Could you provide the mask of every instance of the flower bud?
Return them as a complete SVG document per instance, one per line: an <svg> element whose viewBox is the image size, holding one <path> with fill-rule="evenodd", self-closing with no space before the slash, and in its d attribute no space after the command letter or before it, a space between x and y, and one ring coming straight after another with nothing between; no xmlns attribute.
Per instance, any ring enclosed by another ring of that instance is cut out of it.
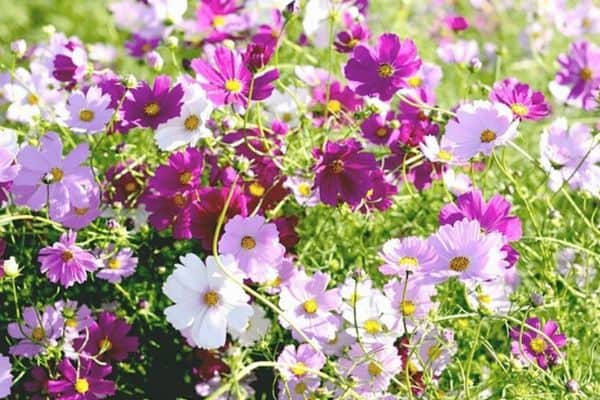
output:
<svg viewBox="0 0 600 400"><path fill-rule="evenodd" d="M25 54L27 47L26 41L22 39L18 39L20 40L13 41L10 46L12 52L19 58L23 57Z"/></svg>
<svg viewBox="0 0 600 400"><path fill-rule="evenodd" d="M179 41L177 37L173 36L169 36L166 40L166 46L170 49L174 49L178 47L179 45Z"/></svg>
<svg viewBox="0 0 600 400"><path fill-rule="evenodd" d="M571 393L578 393L579 391L579 385L573 378L566 383L566 386L567 390Z"/></svg>
<svg viewBox="0 0 600 400"><path fill-rule="evenodd" d="M481 70L482 66L482 63L480 59L476 57L475 57L470 61L469 66L469 70L474 73L475 73Z"/></svg>
<svg viewBox="0 0 600 400"><path fill-rule="evenodd" d="M19 266L16 261L14 257L11 257L7 260L5 260L2 267L5 275L10 278L14 278L18 276L20 271Z"/></svg>
<svg viewBox="0 0 600 400"><path fill-rule="evenodd" d="M155 51L151 51L146 54L145 58L148 65L156 71L158 72L162 70L164 63L163 59L159 53Z"/></svg>

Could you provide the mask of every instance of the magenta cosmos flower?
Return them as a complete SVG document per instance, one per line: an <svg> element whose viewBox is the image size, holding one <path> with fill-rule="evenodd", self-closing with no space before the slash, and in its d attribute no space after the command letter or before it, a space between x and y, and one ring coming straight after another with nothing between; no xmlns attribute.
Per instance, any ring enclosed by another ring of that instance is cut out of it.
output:
<svg viewBox="0 0 600 400"><path fill-rule="evenodd" d="M276 269L282 260L285 253L285 248L279 241L279 234L276 225L272 223L267 223L264 217L260 216L245 217L235 216L224 226L224 233L219 243L219 253L224 254L230 254L234 256L240 268L250 280L262 283L272 280L276 277L277 273Z"/></svg>
<svg viewBox="0 0 600 400"><path fill-rule="evenodd" d="M535 317L533 318L528 318L523 326L513 327L510 332L512 353L522 361L528 364L532 364L536 363L540 368L544 369L556 363L562 356L557 350L567 345L566 335L559 333L558 324L554 321L550 320L542 327L539 318ZM546 337L531 329L532 328L544 333Z"/></svg>
<svg viewBox="0 0 600 400"><path fill-rule="evenodd" d="M22 314L24 322L12 323L8 324L8 333L11 338L19 340L15 345L11 346L9 351L11 355L21 356L31 358L44 352L47 347L56 345L63 333L63 329L65 321L59 312L55 310L52 306L48 305L40 315L35 308L31 307L24 308Z"/></svg>
<svg viewBox="0 0 600 400"><path fill-rule="evenodd" d="M380 36L375 48L370 48L363 44L356 46L349 61L344 68L344 72L357 94L365 96L377 96L384 101L389 100L401 88L407 86L406 79L416 73L421 65L416 46L411 39L401 40L396 34L387 33Z"/></svg>
<svg viewBox="0 0 600 400"><path fill-rule="evenodd" d="M379 271L386 275L398 275L403 278L406 273L420 274L424 271L428 271L437 258L434 249L428 241L418 237L412 236L400 239L392 239L386 242L383 246L380 256L386 263L379 267Z"/></svg>
<svg viewBox="0 0 600 400"><path fill-rule="evenodd" d="M197 149L191 147L182 151L171 154L168 161L168 165L160 165L151 179L149 185L156 192L167 195L185 192L195 189L199 183L203 166L203 154Z"/></svg>
<svg viewBox="0 0 600 400"><path fill-rule="evenodd" d="M531 120L540 120L550 115L551 109L542 92L532 90L528 84L522 83L514 78L508 78L495 84L488 98L493 102L498 102L504 104L510 108L516 118Z"/></svg>
<svg viewBox="0 0 600 400"><path fill-rule="evenodd" d="M298 328L310 338L326 341L334 339L340 324L339 318L331 313L339 310L341 299L338 288L327 290L330 277L326 274L317 271L311 278L302 273L297 274L294 279L281 289L279 305L287 318L293 320ZM284 327L289 328L289 323L280 315L280 322ZM294 329L293 336L298 340L304 340Z"/></svg>
<svg viewBox="0 0 600 400"><path fill-rule="evenodd" d="M600 83L600 48L586 41L581 41L571 43L568 54L562 54L557 58L561 68L557 74L554 81L550 83L550 90L559 100L575 106L587 109L593 108L595 103L593 97L592 92Z"/></svg>
<svg viewBox="0 0 600 400"><path fill-rule="evenodd" d="M336 206L340 200L354 206L358 205L364 198L373 185L372 172L377 169L377 164L373 154L363 151L362 145L354 139L348 139L336 142L327 142L324 151L317 149L313 150L313 156L318 159L314 169L315 175L315 185L319 190L321 201L332 206Z"/></svg>
<svg viewBox="0 0 600 400"><path fill-rule="evenodd" d="M378 145L389 145L397 141L400 136L400 120L399 122L396 115L393 111L389 111L385 114L374 114L370 116L361 123L360 127L362 135L371 142Z"/></svg>
<svg viewBox="0 0 600 400"><path fill-rule="evenodd" d="M105 379L112 371L111 365L101 365L92 360L81 357L78 362L80 363L77 370L68 359L62 360L58 365L58 370L61 375L60 379L48 381L48 393L53 394L57 400L89 400L102 399L116 394L116 387L115 383L109 380Z"/></svg>
<svg viewBox="0 0 600 400"><path fill-rule="evenodd" d="M85 282L87 278L87 272L95 271L99 265L95 257L89 252L82 249L75 244L77 236L75 232L70 231L61 235L59 242L54 243L51 247L46 247L40 250L38 260L41 265L41 272L46 274L49 280L54 283L58 283L67 288L71 286L76 282L81 283Z"/></svg>
<svg viewBox="0 0 600 400"><path fill-rule="evenodd" d="M118 318L113 314L109 312L103 312L98 316L98 321L89 327L89 336L86 342L85 337L77 341L74 348L78 348L85 343L84 351L91 356L97 356L100 360L107 361L122 361L126 359L129 354L137 351L139 344L137 336L129 336L132 326L123 320Z"/></svg>
<svg viewBox="0 0 600 400"><path fill-rule="evenodd" d="M249 100L264 100L270 96L274 88L272 83L279 77L278 69L272 69L259 75L254 76L245 65L241 55L236 52L225 47L219 46L214 51L211 63L199 58L192 60L191 67L197 74L197 79L205 90L209 99L217 106L232 104L243 108L247 107Z"/></svg>
<svg viewBox="0 0 600 400"><path fill-rule="evenodd" d="M66 215L73 207L83 209L89 207L89 195L95 185L90 168L81 165L89 156L88 144L79 145L63 159L62 154L62 143L60 137L53 131L41 137L41 145L39 149L29 145L23 148L18 155L18 162L21 167L19 174L15 177L11 191L15 196L15 202L19 205L25 205L38 212L49 201L49 211L51 218L57 220Z"/></svg>
<svg viewBox="0 0 600 400"><path fill-rule="evenodd" d="M146 82L143 82L137 87L128 92L123 103L122 108L124 112L124 119L131 123L141 127L149 127L153 129L157 128L159 124L164 123L180 114L184 92L180 83L171 88L171 81L169 77L165 75L156 76L152 89Z"/></svg>

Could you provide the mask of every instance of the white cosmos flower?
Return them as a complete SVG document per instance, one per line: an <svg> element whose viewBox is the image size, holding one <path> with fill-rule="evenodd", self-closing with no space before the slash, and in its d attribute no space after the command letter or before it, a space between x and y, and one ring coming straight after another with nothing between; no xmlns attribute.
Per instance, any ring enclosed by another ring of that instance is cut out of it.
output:
<svg viewBox="0 0 600 400"><path fill-rule="evenodd" d="M206 259L206 266L197 255L189 253L179 259L182 264L177 264L175 270L167 279L163 287L163 291L175 304L165 309L166 318L175 328L180 330L196 346L207 349L215 349L224 345L228 328L236 332L244 330L253 311L252 307L248 304L249 298L240 286L223 274L214 257L210 256ZM234 273L237 268L235 259L230 255L220 257L222 263L226 268Z"/></svg>
<svg viewBox="0 0 600 400"><path fill-rule="evenodd" d="M195 145L201 138L205 138L212 135L211 131L206 127L206 123L210 116L213 110L212 103L207 99L203 90L197 85L190 85L186 90L180 116L172 119L165 123L158 126L155 135L155 139L159 148L164 151L172 151L179 147L187 145Z"/></svg>
<svg viewBox="0 0 600 400"><path fill-rule="evenodd" d="M269 319L266 316L264 309L256 304L252 304L252 308L254 312L247 324L241 332L231 331L232 338L237 338L240 345L245 346L251 346L263 337L269 329L271 324Z"/></svg>

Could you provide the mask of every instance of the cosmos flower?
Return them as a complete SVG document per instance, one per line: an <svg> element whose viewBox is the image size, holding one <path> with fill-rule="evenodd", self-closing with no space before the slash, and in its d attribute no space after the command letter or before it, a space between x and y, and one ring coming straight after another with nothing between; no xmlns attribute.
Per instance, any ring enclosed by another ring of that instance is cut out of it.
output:
<svg viewBox="0 0 600 400"><path fill-rule="evenodd" d="M365 152L359 142L351 138L336 142L327 142L323 151L319 149L313 149L313 155L317 160L314 170L315 174L315 187L319 189L320 200L331 206L337 206L339 200L344 201L353 206L358 205L373 185L370 172L378 168L374 157L372 153Z"/></svg>
<svg viewBox="0 0 600 400"><path fill-rule="evenodd" d="M406 79L418 71L421 64L421 60L418 55L416 46L413 41L409 39L402 40L396 35L389 32L380 36L374 49L362 44L357 45L344 68L344 72L357 94L365 96L377 96L384 101L390 100L399 89L406 86Z"/></svg>
<svg viewBox="0 0 600 400"><path fill-rule="evenodd" d="M417 368L428 370L431 375L436 378L440 377L445 368L449 365L452 360L452 356L457 353L457 344L454 338L454 331L447 329L442 329L429 326L419 327L413 337L413 342L417 344L418 357L411 359L417 366Z"/></svg>
<svg viewBox="0 0 600 400"><path fill-rule="evenodd" d="M556 321L549 320L542 326L539 318L533 317L526 320L524 325L513 327L510 332L512 352L519 360L528 365L537 364L540 368L546 369L556 363L564 356L556 350L566 346L567 342L566 335L559 333L559 327ZM532 329L543 332L546 337L541 335Z"/></svg>
<svg viewBox="0 0 600 400"><path fill-rule="evenodd" d="M109 380L105 379L112 371L112 366L108 364L104 365L98 364L94 361L83 357L78 360L78 369L74 367L69 359L63 359L58 365L58 372L60 372L60 379L52 380L48 380L48 393L53 394L57 400L89 400L102 399L108 396L113 396L116 392L116 387L115 383Z"/></svg>
<svg viewBox="0 0 600 400"><path fill-rule="evenodd" d="M360 126L362 135L371 142L378 145L388 145L398 140L400 135L399 126L400 128L400 123L397 119L396 115L393 111L389 111L384 114L374 114L365 119Z"/></svg>
<svg viewBox="0 0 600 400"><path fill-rule="evenodd" d="M203 155L201 151L193 147L189 147L181 151L172 153L169 157L168 164L159 166L154 175L150 180L149 187L152 191L164 195L172 195L187 192L194 189L198 186L203 167Z"/></svg>
<svg viewBox="0 0 600 400"><path fill-rule="evenodd" d="M41 265L40 271L46 274L49 280L54 283L60 283L63 287L67 288L71 286L75 283L82 283L86 281L87 277L87 272L92 272L99 268L99 264L95 257L89 252L76 245L77 233L70 231L61 235L60 240L56 242L50 247L45 247L40 250L38 257L38 261Z"/></svg>
<svg viewBox="0 0 600 400"><path fill-rule="evenodd" d="M67 104L67 108L70 114L69 118L66 122L69 127L75 132L80 133L96 133L102 131L110 120L113 114L114 110L109 107L110 101L110 97L102 92L99 87L95 86L89 88L85 94L80 91L74 91L69 97Z"/></svg>
<svg viewBox="0 0 600 400"><path fill-rule="evenodd" d="M166 308L165 313L167 319L176 329L189 331L189 337L196 346L207 349L215 349L224 346L228 327L238 332L243 331L254 309L248 304L249 298L240 286L222 274L215 257L209 256L204 264L196 255L187 254L179 259L182 264L177 264L175 270L167 279L163 287L163 291L175 304ZM230 271L237 269L237 264L233 256L221 256L221 262Z"/></svg>
<svg viewBox="0 0 600 400"><path fill-rule="evenodd" d="M48 395L47 389L49 378L48 373L45 369L41 367L36 366L30 369L30 380L25 381L23 385L25 391L31 395L31 400L46 400Z"/></svg>
<svg viewBox="0 0 600 400"><path fill-rule="evenodd" d="M113 246L106 248L105 257L101 256L104 262L102 267L96 274L96 278L104 279L112 283L120 283L122 279L130 276L135 273L138 263L138 258L133 256L133 251L129 248L124 248L117 251L114 250Z"/></svg>
<svg viewBox="0 0 600 400"><path fill-rule="evenodd" d="M192 237L191 226L191 217L192 207L197 197L197 193L193 191L187 191L164 195L152 190L148 190L141 196L140 200L149 214L148 221L152 227L159 231L165 230L171 228L174 239L189 239Z"/></svg>
<svg viewBox="0 0 600 400"><path fill-rule="evenodd" d="M349 307L342 307L342 314L347 323L346 333L354 338L359 338L361 343L370 345L387 344L392 345L397 336L392 330L395 320L389 318L389 314L391 307L390 299L382 294L381 289L372 288L366 289L360 294L353 294L353 298L351 298Z"/></svg>
<svg viewBox="0 0 600 400"><path fill-rule="evenodd" d="M504 104L510 108L513 113L515 118L531 120L540 120L545 118L550 115L551 109L542 92L532 90L528 84L520 82L514 78L508 78L495 84L492 91L489 96L490 101Z"/></svg>
<svg viewBox="0 0 600 400"><path fill-rule="evenodd" d="M138 58L143 58L147 54L153 50L157 48L161 40L159 37L149 38L134 33L129 40L125 42L124 47L128 50L128 54L133 57Z"/></svg>
<svg viewBox="0 0 600 400"><path fill-rule="evenodd" d="M418 237L411 236L405 238L388 240L383 246L380 256L386 263L379 267L379 271L386 275L397 275L403 278L406 273L419 274L429 271L431 267L437 258L436 254L429 241L423 239Z"/></svg>
<svg viewBox="0 0 600 400"><path fill-rule="evenodd" d="M335 48L338 52L343 53L351 53L357 45L367 41L369 39L370 33L369 29L367 25L363 23L354 23L353 20L347 30L342 31L337 34L334 43Z"/></svg>
<svg viewBox="0 0 600 400"><path fill-rule="evenodd" d="M253 345L265 336L271 326L271 321L266 315L266 313L264 309L255 303L251 305L253 309L253 313L244 329L240 332L234 331L230 332L232 338L236 339L241 346L251 346Z"/></svg>
<svg viewBox="0 0 600 400"><path fill-rule="evenodd" d="M438 304L432 301L432 297L437 293L434 285L425 279L410 276L407 280L394 279L386 284L384 288L384 292L390 302L391 306L384 316L387 325L393 330L402 335L409 335L414 327L421 321L425 319L430 310L436 307ZM408 331L404 329L405 323Z"/></svg>
<svg viewBox="0 0 600 400"><path fill-rule="evenodd" d="M312 180L308 179L298 176L287 176L285 184L284 182L284 187L291 189L298 204L305 207L312 207L316 206L319 202L319 194L318 189L313 189L314 184Z"/></svg>
<svg viewBox="0 0 600 400"><path fill-rule="evenodd" d="M212 132L207 128L206 124L213 110L213 106L206 98L205 92L196 85L191 85L186 88L180 115L158 126L155 133L155 139L159 148L164 151L172 151L179 147L186 145L194 146L200 139L212 136Z"/></svg>
<svg viewBox="0 0 600 400"><path fill-rule="evenodd" d="M281 375L286 381L297 380L309 377L316 377L315 373L321 370L325 364L325 356L320 352L316 350L309 344L304 344L298 345L297 349L294 345L286 345L277 359L278 367Z"/></svg>
<svg viewBox="0 0 600 400"><path fill-rule="evenodd" d="M73 347L103 361L123 361L127 358L129 354L137 352L139 345L139 341L137 337L128 335L133 327L125 321L116 317L114 314L104 311L98 315L97 321L90 325L86 337L79 339Z"/></svg>
<svg viewBox="0 0 600 400"><path fill-rule="evenodd" d="M165 75L156 76L152 89L144 80L135 88L128 92L122 105L123 114L125 120L140 127L147 127L155 129L161 124L165 123L171 119L179 116L181 111L182 101L184 93L181 84L177 84L171 88L171 79Z"/></svg>
<svg viewBox="0 0 600 400"><path fill-rule="evenodd" d="M447 64L458 64L467 65L475 58L479 56L479 47L477 42L473 40L465 41L467 40L458 40L455 42L443 42L436 51L439 58Z"/></svg>
<svg viewBox="0 0 600 400"><path fill-rule="evenodd" d="M572 42L569 48L569 52L560 54L558 58L560 69L557 73L555 79L549 84L549 88L553 95L560 101L579 108L590 109L594 106L592 91L600 83L600 48L586 41Z"/></svg>
<svg viewBox="0 0 600 400"><path fill-rule="evenodd" d="M475 102L460 106L456 112L456 118L449 121L446 127L446 132L444 136L448 141L454 144L454 154L463 159L468 159L481 152L485 155L490 155L493 149L508 142L517 134L518 120L513 121L513 115L510 109L503 104L483 101L473 101Z"/></svg>
<svg viewBox="0 0 600 400"><path fill-rule="evenodd" d="M437 163L443 163L453 165L464 165L468 163L469 159L456 153L456 144L453 142L444 134L439 141L434 135L426 135L419 147L423 154L429 161Z"/></svg>
<svg viewBox="0 0 600 400"><path fill-rule="evenodd" d="M207 93L207 97L218 107L225 104L234 104L240 109L246 108L250 100L261 101L269 97L273 91L273 82L278 79L279 73L277 69L271 69L261 74L254 76L244 65L240 54L220 45L214 51L211 63L199 58L193 59L191 63L192 69L197 73L196 78Z"/></svg>
<svg viewBox="0 0 600 400"><path fill-rule="evenodd" d="M55 219L66 227L75 230L80 230L88 225L98 217L100 216L100 195L97 187L93 187L88 195L89 203L87 207L78 207L72 203L68 213L61 217Z"/></svg>
<svg viewBox="0 0 600 400"><path fill-rule="evenodd" d="M1 354L0 355L0 398L4 398L10 395L11 391L12 381L13 377L11 373L11 364L9 358Z"/></svg>
<svg viewBox="0 0 600 400"><path fill-rule="evenodd" d="M246 273L246 277L256 282L263 283L274 279L276 275L275 269L282 259L285 253L285 248L279 241L279 234L275 224L267 223L263 216L253 216L249 217L235 216L226 223L223 235L219 242L219 253L233 255L239 265L240 269Z"/></svg>
<svg viewBox="0 0 600 400"><path fill-rule="evenodd" d="M19 342L11 346L9 351L11 355L21 356L31 358L46 351L46 348L57 344L59 339L63 335L64 320L60 313L48 304L40 315L34 307L28 307L24 308L22 313L23 321L8 324L8 335Z"/></svg>

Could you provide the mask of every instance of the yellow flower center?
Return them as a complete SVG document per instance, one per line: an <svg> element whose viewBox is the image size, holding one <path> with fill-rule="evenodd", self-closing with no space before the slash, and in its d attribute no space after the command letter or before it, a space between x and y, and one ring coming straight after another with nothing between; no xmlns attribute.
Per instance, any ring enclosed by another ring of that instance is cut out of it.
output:
<svg viewBox="0 0 600 400"><path fill-rule="evenodd" d="M382 369L379 365L374 362L370 362L367 367L368 373L372 376L378 376L382 373Z"/></svg>
<svg viewBox="0 0 600 400"><path fill-rule="evenodd" d="M116 270L120 268L121 266L121 262L116 258L111 258L107 263L108 268L114 270Z"/></svg>
<svg viewBox="0 0 600 400"><path fill-rule="evenodd" d="M37 105L39 102L39 97L34 94L29 94L26 99L28 104L31 105Z"/></svg>
<svg viewBox="0 0 600 400"><path fill-rule="evenodd" d="M363 326L365 330L368 334L376 334L381 332L382 330L382 326L380 322L376 320L372 319L368 319L370 320L365 321Z"/></svg>
<svg viewBox="0 0 600 400"><path fill-rule="evenodd" d="M592 79L593 75L592 69L588 67L584 67L580 72L580 78L585 81L588 81Z"/></svg>
<svg viewBox="0 0 600 400"><path fill-rule="evenodd" d="M359 39L353 38L346 44L347 47L353 49L361 41L357 40Z"/></svg>
<svg viewBox="0 0 600 400"><path fill-rule="evenodd" d="M53 182L60 182L64 177L64 173L62 169L55 167L50 170L50 172L51 178Z"/></svg>
<svg viewBox="0 0 600 400"><path fill-rule="evenodd" d="M77 320L74 318L69 318L68 320L67 318L65 323L67 327L72 328L76 328L78 324Z"/></svg>
<svg viewBox="0 0 600 400"><path fill-rule="evenodd" d="M497 136L495 132L489 129L485 129L482 133L481 131L480 139L482 143L487 143L491 142L495 140Z"/></svg>
<svg viewBox="0 0 600 400"><path fill-rule="evenodd" d="M188 171L184 172L179 176L179 181L182 185L186 185L190 183L193 177L192 173Z"/></svg>
<svg viewBox="0 0 600 400"><path fill-rule="evenodd" d="M376 135L379 137L384 137L388 135L388 132L386 128L382 127L381 127L376 130Z"/></svg>
<svg viewBox="0 0 600 400"><path fill-rule="evenodd" d="M260 197L264 195L266 188L257 181L255 181L249 185L249 193L255 197Z"/></svg>
<svg viewBox="0 0 600 400"><path fill-rule="evenodd" d="M470 263L470 260L466 257L462 256L458 256L451 259L449 264L449 268L454 271L457 272L464 272L468 267Z"/></svg>
<svg viewBox="0 0 600 400"><path fill-rule="evenodd" d="M246 250L251 250L255 248L256 247L256 243L255 239L251 236L244 236L241 241L241 247Z"/></svg>
<svg viewBox="0 0 600 400"><path fill-rule="evenodd" d="M160 111L160 106L158 103L154 102L149 102L151 103L146 104L143 110L144 114L149 117L154 117L158 115Z"/></svg>
<svg viewBox="0 0 600 400"><path fill-rule="evenodd" d="M76 215L81 216L82 216L86 215L89 210L89 208L80 208L74 207L74 211Z"/></svg>
<svg viewBox="0 0 600 400"><path fill-rule="evenodd" d="M445 150L441 150L437 153L437 157L440 161L447 162L452 160L452 154L449 152Z"/></svg>
<svg viewBox="0 0 600 400"><path fill-rule="evenodd" d="M331 169L334 174L339 174L343 172L344 170L344 162L341 160L334 160L330 165Z"/></svg>
<svg viewBox="0 0 600 400"><path fill-rule="evenodd" d="M400 304L401 311L404 316L412 316L416 311L416 307L415 303L409 300L404 300L406 301L402 301L401 306Z"/></svg>
<svg viewBox="0 0 600 400"><path fill-rule="evenodd" d="M84 122L89 122L93 120L95 115L93 111L88 109L82 109L79 114L79 119Z"/></svg>
<svg viewBox="0 0 600 400"><path fill-rule="evenodd" d="M148 53L152 48L150 44L148 43L146 43L142 45L141 49L143 53Z"/></svg>
<svg viewBox="0 0 600 400"><path fill-rule="evenodd" d="M331 99L327 104L327 108L329 112L334 113L339 113L342 109L342 105L340 101L335 99Z"/></svg>
<svg viewBox="0 0 600 400"><path fill-rule="evenodd" d="M225 83L225 88L228 92L237 93L241 92L242 88L242 84L239 80L235 79L228 79Z"/></svg>
<svg viewBox="0 0 600 400"><path fill-rule="evenodd" d="M435 360L441 356L442 352L442 348L438 345L433 345L427 350L427 354L430 360Z"/></svg>
<svg viewBox="0 0 600 400"><path fill-rule="evenodd" d="M112 342L108 339L108 337L103 338L105 339L100 340L99 345L100 349L105 352L111 350L113 346Z"/></svg>
<svg viewBox="0 0 600 400"><path fill-rule="evenodd" d="M516 103L511 105L511 109L513 112L515 114L519 116L523 116L527 114L529 111L529 109L525 106L524 105L519 103Z"/></svg>
<svg viewBox="0 0 600 400"><path fill-rule="evenodd" d="M414 267L418 267L419 265L418 260L414 257L404 256L399 259L398 264L406 266Z"/></svg>
<svg viewBox="0 0 600 400"><path fill-rule="evenodd" d="M316 312L318 308L318 306L317 302L313 299L308 299L310 300L305 301L303 305L303 307L306 313L312 314Z"/></svg>
<svg viewBox="0 0 600 400"><path fill-rule="evenodd" d="M535 337L537 338L532 339L530 343L530 346L533 352L537 354L541 354L545 352L547 345L544 339L540 337Z"/></svg>
<svg viewBox="0 0 600 400"><path fill-rule="evenodd" d="M300 383L297 383L294 390L296 394L301 395L306 392L307 388L306 384L302 381L298 382Z"/></svg>
<svg viewBox="0 0 600 400"><path fill-rule="evenodd" d="M311 188L309 184L303 182L298 185L298 191L302 196L307 197L311 194Z"/></svg>
<svg viewBox="0 0 600 400"><path fill-rule="evenodd" d="M489 295L485 294L482 293L477 296L479 302L485 305L489 305L492 301L492 299Z"/></svg>
<svg viewBox="0 0 600 400"><path fill-rule="evenodd" d="M421 86L422 80L420 76L416 75L407 79L407 82L409 86L413 88L417 88Z"/></svg>
<svg viewBox="0 0 600 400"><path fill-rule="evenodd" d="M383 78L387 78L391 77L394 73L394 69L392 65L385 63L378 66L378 75Z"/></svg>
<svg viewBox="0 0 600 400"><path fill-rule="evenodd" d="M299 377L305 375L307 372L307 367L304 363L299 361L290 368L291 371L294 375Z"/></svg>
<svg viewBox="0 0 600 400"><path fill-rule="evenodd" d="M186 204L187 202L185 196L181 194L176 194L173 198L173 202L177 208L183 208Z"/></svg>
<svg viewBox="0 0 600 400"><path fill-rule="evenodd" d="M129 193L135 192L137 188L137 184L134 182L129 182L124 186L124 190Z"/></svg>
<svg viewBox="0 0 600 400"><path fill-rule="evenodd" d="M84 394L88 392L89 390L89 383L87 379L81 378L76 380L74 387L76 392L80 394Z"/></svg>
<svg viewBox="0 0 600 400"><path fill-rule="evenodd" d="M33 340L37 342L38 342L42 341L45 337L45 332L43 328L38 326L33 329L31 335Z"/></svg>
<svg viewBox="0 0 600 400"><path fill-rule="evenodd" d="M61 258L63 262L67 262L73 259L74 258L74 254L71 251L67 250L62 253Z"/></svg>
<svg viewBox="0 0 600 400"><path fill-rule="evenodd" d="M293 115L289 112L286 112L281 115L281 117L282 121L288 123L293 119Z"/></svg>
<svg viewBox="0 0 600 400"><path fill-rule="evenodd" d="M218 15L213 18L212 23L213 28L218 28L224 26L226 21L224 16Z"/></svg>
<svg viewBox="0 0 600 400"><path fill-rule="evenodd" d="M212 307L218 304L219 300L219 294L214 291L210 290L205 293L203 297L204 302L206 306Z"/></svg>
<svg viewBox="0 0 600 400"><path fill-rule="evenodd" d="M190 115L185 119L184 124L185 129L189 131L193 131L197 129L199 125L200 121L200 119L195 115Z"/></svg>

